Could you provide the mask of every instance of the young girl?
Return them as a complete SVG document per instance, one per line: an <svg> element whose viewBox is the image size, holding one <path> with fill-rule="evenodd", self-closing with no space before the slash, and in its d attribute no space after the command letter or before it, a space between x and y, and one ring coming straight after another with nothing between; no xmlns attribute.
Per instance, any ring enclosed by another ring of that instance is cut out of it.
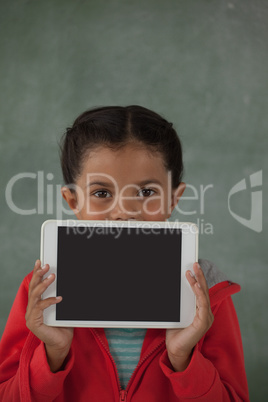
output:
<svg viewBox="0 0 268 402"><path fill-rule="evenodd" d="M61 297L42 300L41 296L56 278L53 274L42 280L51 267L37 259L33 272L25 278L19 290L13 306L2 338L0 350L0 401L90 401L175 402L188 400L211 401L248 401L248 395L240 331L231 296L240 290L240 286L226 280L212 262L201 260L193 266L194 276L187 270L187 278L196 297L197 305L196 315L192 324L184 329L150 329L146 331L135 329L124 329L58 328L46 326L43 322L43 312L48 306L61 302ZM183 167L181 145L177 135L171 124L154 112L138 106L123 107L104 107L85 112L76 119L72 127L68 128L63 139L61 163L66 186L62 187L62 195L79 219L164 221L169 218L185 188L182 178ZM108 263L104 256L100 256L100 264ZM167 182L171 171L171 188Z"/></svg>

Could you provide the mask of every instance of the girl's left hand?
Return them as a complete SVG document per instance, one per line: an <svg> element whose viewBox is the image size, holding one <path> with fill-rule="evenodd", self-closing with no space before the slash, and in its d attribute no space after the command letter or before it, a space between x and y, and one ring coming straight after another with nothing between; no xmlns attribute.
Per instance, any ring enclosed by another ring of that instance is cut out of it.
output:
<svg viewBox="0 0 268 402"><path fill-rule="evenodd" d="M209 292L205 277L199 264L195 263L193 266L195 277L192 275L191 271L187 271L186 275L187 279L190 284L192 289L196 296L196 314L191 325L183 329L166 329L166 346L169 359L175 371L182 371L186 369L190 361L193 348L204 335L212 325L214 318L210 306Z"/></svg>

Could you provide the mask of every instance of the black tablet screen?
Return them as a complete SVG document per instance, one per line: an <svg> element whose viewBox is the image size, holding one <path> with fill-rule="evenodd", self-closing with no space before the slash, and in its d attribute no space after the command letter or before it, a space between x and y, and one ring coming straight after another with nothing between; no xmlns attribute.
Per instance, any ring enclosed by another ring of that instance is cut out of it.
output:
<svg viewBox="0 0 268 402"><path fill-rule="evenodd" d="M57 295L63 296L63 301L56 306L56 320L133 321L180 322L180 289L181 267L181 229L126 228L88 227L76 228L58 227L57 287Z"/></svg>

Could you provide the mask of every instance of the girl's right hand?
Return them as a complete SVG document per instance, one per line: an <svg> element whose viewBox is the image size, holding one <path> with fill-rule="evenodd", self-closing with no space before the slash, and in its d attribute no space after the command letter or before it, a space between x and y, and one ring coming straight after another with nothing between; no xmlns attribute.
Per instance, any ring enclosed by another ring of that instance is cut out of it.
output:
<svg viewBox="0 0 268 402"><path fill-rule="evenodd" d="M52 372L60 370L69 352L73 337L73 328L67 328L51 327L44 324L43 319L43 311L50 306L58 303L62 301L62 297L53 297L42 300L41 296L43 293L51 284L55 280L55 276L53 273L43 280L43 276L49 271L49 266L47 263L42 269L40 260L37 260L35 264L31 281L29 285L28 299L28 303L25 317L26 321L26 325L31 332L43 342L44 342L47 356L48 363Z"/></svg>

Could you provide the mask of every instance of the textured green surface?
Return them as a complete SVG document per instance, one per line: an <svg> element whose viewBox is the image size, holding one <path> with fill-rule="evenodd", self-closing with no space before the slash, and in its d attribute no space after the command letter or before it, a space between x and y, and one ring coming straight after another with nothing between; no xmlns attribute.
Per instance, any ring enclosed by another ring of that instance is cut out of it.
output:
<svg viewBox="0 0 268 402"><path fill-rule="evenodd" d="M32 269L35 259L39 257L39 237L41 222L56 215L49 213L21 216L11 211L5 202L5 189L9 179L20 172L42 172L54 174L53 180L45 180L45 198L48 184L55 186L61 183L57 143L65 127L69 125L79 113L92 106L114 104L140 104L156 110L174 123L182 138L185 158L185 181L198 189L200 197L200 185L211 186L205 193L204 212L199 200L181 200L181 210L190 212L196 210L193 215L174 215L182 220L211 224L214 234L200 234L200 257L211 259L233 280L242 284L242 292L234 297L241 328L245 352L245 358L252 401L264 401L268 391L266 378L268 365L267 330L267 241L266 232L257 233L243 226L233 218L228 210L228 193L235 184L245 178L249 186L249 174L263 170L263 183L267 182L268 73L268 3L264 0L196 1L162 0L138 1L122 0L62 1L13 1L9 2L0 1L0 96L1 226L0 332L2 332L18 287L23 277ZM14 189L14 199L21 208L35 208L37 203L36 181L28 179L18 183ZM232 210L248 219L250 215L250 189L235 195L231 201ZM188 189L188 195L193 197L193 191ZM267 220L264 207L264 226Z"/></svg>

